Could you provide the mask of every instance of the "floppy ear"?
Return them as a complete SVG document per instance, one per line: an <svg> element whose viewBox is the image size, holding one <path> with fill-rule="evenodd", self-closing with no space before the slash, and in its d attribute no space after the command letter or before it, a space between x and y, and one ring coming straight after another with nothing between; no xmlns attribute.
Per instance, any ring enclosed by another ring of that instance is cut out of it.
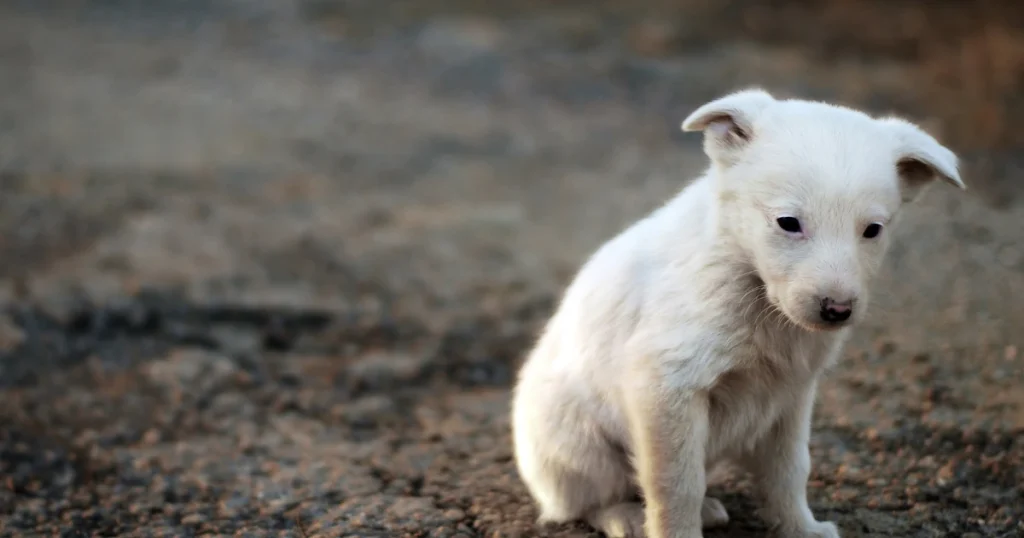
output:
<svg viewBox="0 0 1024 538"><path fill-rule="evenodd" d="M704 146L707 155L720 164L727 165L735 161L737 152L749 143L757 135L753 131L754 120L761 111L777 100L767 92L758 88L753 88L735 92L705 104L690 114L682 123L682 130L686 132L705 131Z"/></svg>
<svg viewBox="0 0 1024 538"><path fill-rule="evenodd" d="M914 124L896 117L887 117L879 120L891 130L897 139L896 167L901 181L900 186L904 202L910 202L918 198L926 188L933 184L935 179L940 179L963 190L967 189L960 176L958 158L952 151L942 145L932 136Z"/></svg>

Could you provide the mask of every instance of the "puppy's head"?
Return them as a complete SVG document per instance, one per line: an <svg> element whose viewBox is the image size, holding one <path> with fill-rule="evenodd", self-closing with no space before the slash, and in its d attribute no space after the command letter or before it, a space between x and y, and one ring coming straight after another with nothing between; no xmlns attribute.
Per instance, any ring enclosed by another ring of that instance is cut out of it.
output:
<svg viewBox="0 0 1024 538"><path fill-rule="evenodd" d="M711 159L715 178L721 228L743 251L764 284L768 300L795 324L810 330L838 329L864 317L870 283L889 245L891 227L902 205L912 201L938 179L965 189L959 174L956 155L918 127L898 118L875 118L848 108L810 101L776 99L760 89L735 92L698 108L682 124L683 131L704 131L704 150Z"/></svg>

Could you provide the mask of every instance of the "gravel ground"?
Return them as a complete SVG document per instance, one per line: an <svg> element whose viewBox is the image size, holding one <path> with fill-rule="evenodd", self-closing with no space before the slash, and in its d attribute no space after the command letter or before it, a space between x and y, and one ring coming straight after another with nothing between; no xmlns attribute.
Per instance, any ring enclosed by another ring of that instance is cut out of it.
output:
<svg viewBox="0 0 1024 538"><path fill-rule="evenodd" d="M778 93L836 100L874 110L909 113L963 152L969 192L937 187L907 216L868 321L821 390L813 442L812 508L854 537L1017 536L1024 534L1024 395L1021 391L1024 276L1021 92L1024 40L1006 29L1020 21L1019 9L983 1L969 13L936 8L930 20L901 3L870 9L835 0L835 11L814 12L802 2L732 2L717 10L699 2L565 3L559 8L537 1L484 10L452 1L173 0L34 3L26 0L0 6L0 532L3 536L596 537L583 526L541 528L512 462L507 409L509 384L525 350L576 267L598 244L674 192L705 165L697 137L679 133L679 120L701 102L739 86L759 83ZM763 535L741 476L715 487L735 520L709 537ZM849 26L872 22L871 32L849 33ZM961 42L957 53L932 44Z"/></svg>

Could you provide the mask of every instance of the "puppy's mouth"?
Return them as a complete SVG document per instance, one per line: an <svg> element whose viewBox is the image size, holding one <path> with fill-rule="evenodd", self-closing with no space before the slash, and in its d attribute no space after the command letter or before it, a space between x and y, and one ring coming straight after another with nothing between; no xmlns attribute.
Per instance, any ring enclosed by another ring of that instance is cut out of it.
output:
<svg viewBox="0 0 1024 538"><path fill-rule="evenodd" d="M783 310L784 315L793 323L799 327L810 332L834 332L849 327L853 322L853 320L835 323L814 320L812 321L806 318L792 315L787 311Z"/></svg>
<svg viewBox="0 0 1024 538"><path fill-rule="evenodd" d="M815 322L811 323L804 321L798 321L793 319L794 323L797 323L800 327L812 332L834 332L849 327L850 323L846 322L842 323L823 323Z"/></svg>

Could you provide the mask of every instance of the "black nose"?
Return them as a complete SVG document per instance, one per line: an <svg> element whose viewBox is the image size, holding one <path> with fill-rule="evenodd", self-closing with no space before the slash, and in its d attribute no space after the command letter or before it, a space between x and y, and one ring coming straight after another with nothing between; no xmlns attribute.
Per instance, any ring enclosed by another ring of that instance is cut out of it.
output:
<svg viewBox="0 0 1024 538"><path fill-rule="evenodd" d="M821 306L820 315L823 321L831 323L838 323L848 320L852 314L852 301L838 302L830 298L825 298L821 300Z"/></svg>

